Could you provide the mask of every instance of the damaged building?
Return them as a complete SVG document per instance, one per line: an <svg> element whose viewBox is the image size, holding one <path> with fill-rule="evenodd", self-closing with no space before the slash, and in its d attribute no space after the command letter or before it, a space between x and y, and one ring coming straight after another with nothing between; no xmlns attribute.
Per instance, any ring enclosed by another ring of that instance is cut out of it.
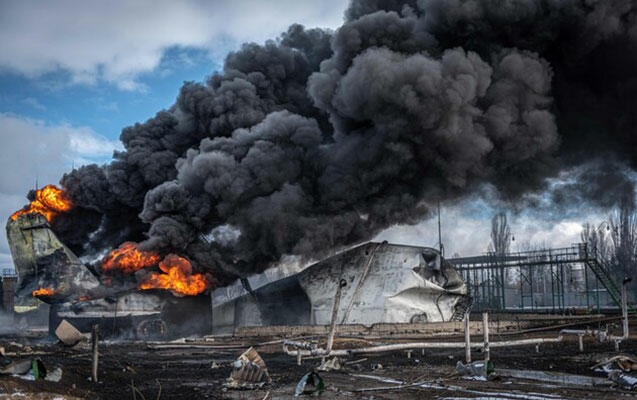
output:
<svg viewBox="0 0 637 400"><path fill-rule="evenodd" d="M470 304L467 288L458 272L432 248L370 242L346 250L313 264L293 275L251 286L247 278L232 285L215 289L209 297L205 295L177 297L164 290L138 290L136 285L121 283L109 286L95 270L83 264L77 256L57 238L44 217L37 213L26 213L7 223L7 232L17 274L16 298L21 303L35 302L37 298L51 304L50 329L54 329L62 319L66 319L83 331L89 331L91 324L103 322L105 334L121 335L125 331L137 337L168 337L200 333L233 333L237 327L283 325L328 325L331 321L337 290L340 300L336 316L338 324L412 323L437 322L461 319ZM46 296L39 295L38 291L47 291Z"/></svg>
<svg viewBox="0 0 637 400"><path fill-rule="evenodd" d="M311 265L297 274L265 284L253 290L248 283L216 289L212 294L213 314L213 328L215 333L230 333L238 326L285 325L330 325L333 307L340 282L344 280L337 316L337 323L371 325L377 323L419 323L457 320L463 317L471 302L466 285L457 271L433 248L370 242L347 250Z"/></svg>
<svg viewBox="0 0 637 400"><path fill-rule="evenodd" d="M102 333L107 336L120 336L124 335L141 338L152 337L171 337L210 332L210 319L200 317L210 315L210 304L208 296L175 297L169 292L161 290L139 291L135 283L122 281L110 286L101 281L102 276L86 265L66 246L56 236L45 217L38 213L25 213L7 222L7 235L17 275L15 292L16 304L29 305L41 304L40 300L50 304L49 330L53 332L61 320L66 319L83 332L88 332L94 323L102 324Z"/></svg>

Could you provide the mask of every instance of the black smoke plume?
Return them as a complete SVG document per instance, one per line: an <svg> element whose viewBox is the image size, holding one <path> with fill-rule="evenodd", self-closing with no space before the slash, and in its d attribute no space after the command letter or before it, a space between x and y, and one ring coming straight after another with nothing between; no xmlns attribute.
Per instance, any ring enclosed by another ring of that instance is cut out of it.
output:
<svg viewBox="0 0 637 400"><path fill-rule="evenodd" d="M227 57L223 72L212 76L206 83L185 83L174 105L147 121L124 129L120 136L126 151L116 153L108 166L85 166L65 175L61 182L77 206L68 218L87 221L69 237L76 250L92 253L114 247L126 240L141 241L144 248L188 256L199 270L209 270L224 278L243 277L263 269L284 254L310 254L367 239L393 223L415 223L428 215L430 204L468 197L486 183L496 188L503 200L514 202L548 187L547 180L561 171L599 159L598 154L634 169L637 164L637 11L633 1L519 0L422 0L416 1L352 0L342 26L334 32L294 25L278 39L261 45L247 44ZM558 202L571 196L604 204L598 197L609 194L585 183L608 173L579 173L580 182L555 195ZM633 189L622 181L612 187Z"/></svg>

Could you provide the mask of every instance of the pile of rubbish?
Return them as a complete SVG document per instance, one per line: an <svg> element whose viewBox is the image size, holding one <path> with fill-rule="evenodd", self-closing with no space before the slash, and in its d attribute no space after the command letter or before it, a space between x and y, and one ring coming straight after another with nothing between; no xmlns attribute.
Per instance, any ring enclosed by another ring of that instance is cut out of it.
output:
<svg viewBox="0 0 637 400"><path fill-rule="evenodd" d="M32 350L27 346L24 346L14 342L10 345L19 347L23 352L13 354L6 352L4 347L0 347L0 375L5 376L11 376L30 381L41 380L45 380L55 382L59 382L62 377L62 369L57 366L50 370L46 368L42 360L38 357L28 357ZM27 355L27 357L22 357L23 355Z"/></svg>
<svg viewBox="0 0 637 400"><path fill-rule="evenodd" d="M610 380L620 387L627 389L633 390L637 389L637 361L635 358L625 355L619 355L600 361L590 369L597 371L601 371L606 372L609 380Z"/></svg>

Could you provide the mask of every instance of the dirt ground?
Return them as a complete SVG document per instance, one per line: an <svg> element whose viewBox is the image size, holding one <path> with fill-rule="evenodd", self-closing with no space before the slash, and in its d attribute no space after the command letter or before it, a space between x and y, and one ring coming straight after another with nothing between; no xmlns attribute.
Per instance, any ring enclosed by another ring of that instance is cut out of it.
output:
<svg viewBox="0 0 637 400"><path fill-rule="evenodd" d="M172 348L152 349L144 342L126 343L100 342L99 383L91 382L91 352L88 344L70 348L49 339L38 342L16 337L0 339L0 346L4 346L8 358L16 360L40 357L49 372L59 366L63 372L60 382L32 381L9 375L0 375L0 399L145 399L293 399L296 384L304 374L320 364L320 359L307 359L298 367L296 359L282 353L280 343L264 345L265 339L215 338L196 348L189 344ZM552 374L561 373L574 374L605 379L606 373L589 369L600 360L617 355L613 343L598 343L592 338L584 338L585 352L579 352L577 337L567 336L562 343L541 345L537 353L534 345L511 348L495 348L490 351L497 375L488 381L472 380L458 375L455 368L458 361L464 361L464 350L414 350L409 358L405 351L372 355L358 355L340 360L347 364L341 371L319 372L325 383L324 398L373 399L557 399L612 399L637 397L637 392L605 383L592 386L584 383L570 385L511 377L497 371L516 370L544 371ZM273 382L257 390L228 390L223 387L231 372L233 360L253 344L266 363ZM620 344L620 354L637 355L637 335ZM523 336L500 338L494 334L492 341L517 339ZM351 340L340 339L336 346L352 345ZM474 360L481 359L483 355L475 348L472 354ZM542 337L555 337L558 332L541 332ZM443 339L457 341L461 337Z"/></svg>

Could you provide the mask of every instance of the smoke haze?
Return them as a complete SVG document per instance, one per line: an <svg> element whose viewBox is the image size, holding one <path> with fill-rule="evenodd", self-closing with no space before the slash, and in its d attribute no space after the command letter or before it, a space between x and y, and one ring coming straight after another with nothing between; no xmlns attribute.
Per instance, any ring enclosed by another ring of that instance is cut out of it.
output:
<svg viewBox="0 0 637 400"><path fill-rule="evenodd" d="M142 248L189 257L197 270L212 272L222 281L259 272L285 254L314 255L331 248L370 239L389 225L415 223L428 215L433 204L465 199L487 184L495 188L500 201L526 205L534 194L550 189L556 205L584 201L603 207L612 206L622 193L635 193L629 173L637 164L637 103L637 7L630 1L523 0L504 2L487 0L351 1L344 24L334 32L293 25L277 39L261 45L250 43L227 56L223 72L212 76L206 83L185 83L174 105L145 122L123 129L121 137L125 150L115 153L113 161L106 166L87 165L64 175L61 182L77 207L53 226L63 241L80 254L96 253L128 241L142 242ZM553 189L549 179L576 168L570 183Z"/></svg>

